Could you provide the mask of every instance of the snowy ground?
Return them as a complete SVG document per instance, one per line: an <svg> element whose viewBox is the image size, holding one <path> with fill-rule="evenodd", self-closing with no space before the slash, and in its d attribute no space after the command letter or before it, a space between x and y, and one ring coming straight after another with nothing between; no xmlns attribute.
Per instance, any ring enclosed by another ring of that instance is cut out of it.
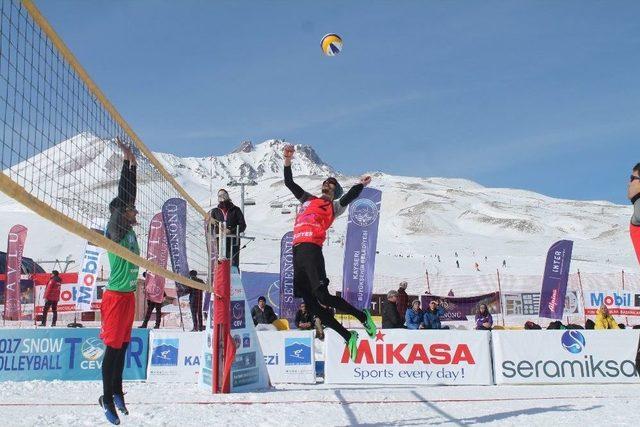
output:
<svg viewBox="0 0 640 427"><path fill-rule="evenodd" d="M139 382L125 384L131 415L123 419L122 425L201 425L212 422L218 425L310 426L381 425L465 425L475 424L533 426L550 425L585 426L604 423L608 426L630 425L640 403L640 385L494 386L420 387L361 386L295 385L280 386L267 392L213 396L196 386L159 384ZM48 382L35 381L0 383L0 414L4 425L105 425L103 416L96 402L101 389L99 382Z"/></svg>

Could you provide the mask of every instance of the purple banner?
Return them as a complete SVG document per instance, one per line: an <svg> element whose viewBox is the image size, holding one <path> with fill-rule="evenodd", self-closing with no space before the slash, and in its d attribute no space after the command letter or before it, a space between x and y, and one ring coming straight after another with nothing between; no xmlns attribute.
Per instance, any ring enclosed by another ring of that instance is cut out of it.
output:
<svg viewBox="0 0 640 427"><path fill-rule="evenodd" d="M364 188L358 199L350 204L343 270L343 287L342 292L343 298L355 307L359 309L369 308L373 287L375 260L381 200L381 191L376 189Z"/></svg>
<svg viewBox="0 0 640 427"><path fill-rule="evenodd" d="M429 307L429 303L433 300L439 302L445 311L442 321L463 321L468 320L467 316L475 316L478 309L481 304L486 304L490 313L495 314L500 313L500 292L495 292L491 293L470 297L444 297L432 295L421 295L421 307L424 311Z"/></svg>
<svg viewBox="0 0 640 427"><path fill-rule="evenodd" d="M548 252L540 297L540 308L539 317L553 319L562 319L564 309L571 258L573 241L567 240L562 240L553 244Z"/></svg>
<svg viewBox="0 0 640 427"><path fill-rule="evenodd" d="M147 254L147 258L162 268L166 268L168 256L168 247L166 233L163 221L163 217L162 213L157 213L152 219L150 223L148 238ZM164 298L164 291L166 279L148 270L146 274L145 284L146 298L150 301L157 303L163 302Z"/></svg>
<svg viewBox="0 0 640 427"><path fill-rule="evenodd" d="M185 277L189 276L189 269L186 250L186 201L179 198L173 198L166 201L162 208L162 214L168 247L173 271ZM176 288L179 296L187 294L187 287L180 283L176 283Z"/></svg>
<svg viewBox="0 0 640 427"><path fill-rule="evenodd" d="M6 279L4 309L4 320L20 320L21 316L20 286L21 266L24 246L27 235L27 228L22 225L15 225L9 230L6 258Z"/></svg>
<svg viewBox="0 0 640 427"><path fill-rule="evenodd" d="M294 278L293 251L293 231L285 233L281 240L280 267L280 282L279 289L280 317L288 320L291 329L295 329L295 317L302 299L294 297L294 286L293 282Z"/></svg>

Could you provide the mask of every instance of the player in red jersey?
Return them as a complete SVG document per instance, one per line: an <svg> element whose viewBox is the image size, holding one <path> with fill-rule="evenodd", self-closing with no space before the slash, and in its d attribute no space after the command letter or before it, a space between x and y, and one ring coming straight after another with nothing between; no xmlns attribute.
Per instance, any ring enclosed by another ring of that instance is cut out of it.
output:
<svg viewBox="0 0 640 427"><path fill-rule="evenodd" d="M318 316L324 325L338 332L346 340L352 359L356 358L358 336L357 332L347 330L335 318L330 308L336 308L357 318L364 326L369 336L374 337L377 329L368 309L360 311L343 299L329 293L322 247L326 237L326 233L336 217L345 212L349 204L359 196L363 188L371 182L371 176L364 176L345 195L336 178L330 177L322 183L322 195L316 197L305 191L293 181L291 165L294 152L293 146L287 145L284 149L284 181L286 186L300 202L302 206L295 220L293 242L294 282L294 295L303 299L311 314Z"/></svg>

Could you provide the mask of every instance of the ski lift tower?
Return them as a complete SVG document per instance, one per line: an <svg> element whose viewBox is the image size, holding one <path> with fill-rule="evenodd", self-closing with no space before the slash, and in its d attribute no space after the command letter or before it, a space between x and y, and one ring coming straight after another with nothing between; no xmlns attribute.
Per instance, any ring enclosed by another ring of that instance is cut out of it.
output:
<svg viewBox="0 0 640 427"><path fill-rule="evenodd" d="M255 186L258 184L255 180L239 178L239 179L232 178L227 185L233 187L241 187L241 205L240 207L243 214L244 214L245 202L245 187L250 186Z"/></svg>

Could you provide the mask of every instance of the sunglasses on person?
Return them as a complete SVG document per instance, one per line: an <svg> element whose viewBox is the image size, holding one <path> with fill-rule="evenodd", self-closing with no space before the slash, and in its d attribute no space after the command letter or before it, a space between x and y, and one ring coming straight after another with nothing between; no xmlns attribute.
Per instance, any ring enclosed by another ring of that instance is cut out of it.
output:
<svg viewBox="0 0 640 427"><path fill-rule="evenodd" d="M632 175L630 177L630 182L633 182L635 180L640 180L640 177Z"/></svg>

